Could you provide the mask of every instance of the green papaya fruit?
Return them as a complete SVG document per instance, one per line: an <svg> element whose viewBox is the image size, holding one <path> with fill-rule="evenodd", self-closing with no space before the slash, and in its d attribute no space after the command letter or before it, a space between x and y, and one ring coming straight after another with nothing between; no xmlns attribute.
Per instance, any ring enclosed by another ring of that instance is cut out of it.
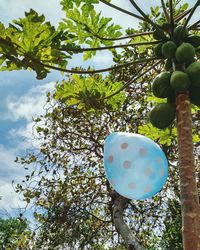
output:
<svg viewBox="0 0 200 250"><path fill-rule="evenodd" d="M187 38L188 34L188 31L186 27L185 29L183 25L177 25L179 26L175 27L174 32L174 39L176 42L183 41Z"/></svg>
<svg viewBox="0 0 200 250"><path fill-rule="evenodd" d="M191 61L193 58L194 60L195 54L195 50L193 46L189 43L183 43L177 48L176 53L176 60L180 63L187 63Z"/></svg>
<svg viewBox="0 0 200 250"><path fill-rule="evenodd" d="M155 57L162 58L163 58L162 51L162 47L163 43L160 43L154 46L154 54L157 56Z"/></svg>
<svg viewBox="0 0 200 250"><path fill-rule="evenodd" d="M156 76L156 77L153 82L152 89L154 95L159 98L165 98L169 96L173 91L173 90L170 84L171 73L169 72L163 72Z"/></svg>
<svg viewBox="0 0 200 250"><path fill-rule="evenodd" d="M153 125L154 126L160 129L164 129L168 127L172 123L175 118L175 109L174 105L173 105L169 103L159 103L152 109L149 116L150 120L150 121Z"/></svg>
<svg viewBox="0 0 200 250"><path fill-rule="evenodd" d="M200 87L200 62L195 62L191 64L186 68L185 72L189 75L189 78L192 86L193 85L199 87Z"/></svg>
<svg viewBox="0 0 200 250"><path fill-rule="evenodd" d="M165 58L169 58L171 59L175 57L175 53L177 48L176 44L172 41L169 41L165 42L162 46L162 53Z"/></svg>
<svg viewBox="0 0 200 250"><path fill-rule="evenodd" d="M172 68L173 64L172 65L172 60L171 59L167 59L165 62L165 70L168 71Z"/></svg>
<svg viewBox="0 0 200 250"><path fill-rule="evenodd" d="M188 74L187 74L182 71L174 71L171 76L170 82L172 87L176 93L184 92L184 91L188 90L189 86L190 86L190 82Z"/></svg>

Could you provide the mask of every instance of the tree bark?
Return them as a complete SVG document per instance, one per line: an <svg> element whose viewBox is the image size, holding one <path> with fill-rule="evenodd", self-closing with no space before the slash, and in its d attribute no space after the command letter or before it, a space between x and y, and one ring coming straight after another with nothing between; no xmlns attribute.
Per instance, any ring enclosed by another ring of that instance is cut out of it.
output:
<svg viewBox="0 0 200 250"><path fill-rule="evenodd" d="M177 129L178 133L178 141L179 163L180 187L181 202L182 218L182 228L183 242L184 250L200 250L200 208L198 194L197 184L195 172L195 168L193 151L192 130L191 108L188 93L182 93L177 95L176 100Z"/></svg>
<svg viewBox="0 0 200 250"><path fill-rule="evenodd" d="M135 235L134 237L134 235L130 229L126 224L124 221L123 216L124 211L127 205L129 200L126 198L118 194L117 192L113 191L112 192L111 196L113 200L113 221L116 229L123 239L127 248L127 250L145 250L145 249L139 242L139 241Z"/></svg>

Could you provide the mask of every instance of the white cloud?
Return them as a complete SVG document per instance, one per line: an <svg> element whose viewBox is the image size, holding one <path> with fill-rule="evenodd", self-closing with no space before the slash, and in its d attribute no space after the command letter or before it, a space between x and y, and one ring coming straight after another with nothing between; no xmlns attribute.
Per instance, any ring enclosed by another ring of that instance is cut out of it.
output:
<svg viewBox="0 0 200 250"><path fill-rule="evenodd" d="M0 174L0 194L1 198L0 203L0 209L4 209L9 212L14 208L18 208L24 206L24 203L19 199L19 195L14 191L14 188L12 184L12 180L18 181L22 181L22 176L25 176L25 171L22 166L18 166L20 165L14 162L14 161L16 157L16 148L14 149L12 148L8 149L4 146L0 144L0 167L1 165Z"/></svg>
<svg viewBox="0 0 200 250"><path fill-rule="evenodd" d="M31 121L32 117L40 115L44 113L44 107L46 103L46 94L48 91L52 91L54 88L55 83L54 82L50 82L43 85L36 85L38 86L32 88L24 95L20 97L10 96L7 99L7 105L8 113L5 118L5 119L9 119L13 121L16 121L20 119L26 119L27 121Z"/></svg>
<svg viewBox="0 0 200 250"><path fill-rule="evenodd" d="M14 189L12 185L8 182L9 183L5 183L2 185L0 185L0 195L2 196L0 202L0 210L5 210L9 213L12 212L13 209L19 209L25 207L26 203L20 199L20 195L14 191Z"/></svg>
<svg viewBox="0 0 200 250"><path fill-rule="evenodd" d="M49 20L55 25L60 21L63 16L64 18L64 14L61 10L60 1L58 0L43 1L39 0L1 0L0 3L0 9L1 15L0 19L3 23L7 23L14 19L16 19L23 16L25 11L29 11L30 9L31 8L39 12L40 14L44 14L46 18L46 20Z"/></svg>

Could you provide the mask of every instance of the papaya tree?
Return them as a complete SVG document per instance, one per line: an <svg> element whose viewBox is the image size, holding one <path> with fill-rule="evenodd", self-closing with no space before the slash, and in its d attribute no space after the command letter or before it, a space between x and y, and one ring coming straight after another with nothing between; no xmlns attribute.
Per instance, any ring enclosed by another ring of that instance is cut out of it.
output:
<svg viewBox="0 0 200 250"><path fill-rule="evenodd" d="M180 0L174 1L170 0L165 2L161 0L160 7L151 8L151 14L145 14L136 2L132 0L126 1L133 6L137 14L114 5L111 1L103 0L72 1L64 0L61 3L66 14L66 18L60 23L57 29L45 20L44 16L39 16L33 9L25 14L25 18L13 21L7 28L1 23L0 32L0 38L1 70L10 70L31 69L35 71L38 79L43 79L52 70L57 70L63 73L73 74L69 79L56 87L55 98L65 103L71 108L70 112L75 112L74 106L81 110L95 110L103 106L109 115L112 110L118 108L121 102L129 100L129 93L135 84L137 88L136 97L140 98L137 94L143 90L139 83L149 74L153 75L155 79L151 87L155 97L165 99L165 103L157 99L158 103L150 112L149 118L154 127L165 131L170 127L172 131L175 115L177 132L181 204L183 244L185 250L200 249L200 210L193 151L193 147L191 115L191 104L199 106L200 85L199 78L200 74L199 49L200 44L199 33L199 20L191 24L191 18L199 6L200 2L198 0L191 9ZM116 229L124 240L127 249L145 249L125 224L122 217L124 209L131 202L110 189L109 193L113 201L112 212L112 219ZM90 67L86 69L66 69L68 62L74 54L84 53L84 59L89 59L96 55L97 51L110 50L116 65L107 68L96 70ZM140 21L140 25L137 30L129 28L127 35L123 36L118 25L110 24L111 18L101 17L101 14L96 12L94 6L99 3L130 16ZM133 57L123 62L123 57L116 52L117 48L123 49L125 54L129 52ZM86 153L100 155L99 148L92 147ZM96 74L109 71L116 73L104 78ZM27 200L41 194L28 192ZM54 151L51 147L49 158L53 163L54 157ZM141 118L133 132L141 132L138 128L142 121ZM126 39L130 40L122 44L113 43ZM91 139L98 145L99 136ZM115 80L121 75L123 84ZM127 130L128 123L120 128ZM84 75L89 73L90 77L85 79ZM67 162L72 166L70 156ZM82 150L88 148L86 142ZM75 119L75 125L78 121L81 126L81 121ZM126 75L126 70L133 73ZM94 122L97 115L92 116ZM45 203L40 199L39 204ZM48 137L48 130L44 131ZM113 85L110 80L116 81ZM104 121L104 115L100 119ZM59 158L55 160L59 164ZM75 146L73 153L77 150ZM89 125L92 120L88 120ZM171 148L176 149L171 144Z"/></svg>

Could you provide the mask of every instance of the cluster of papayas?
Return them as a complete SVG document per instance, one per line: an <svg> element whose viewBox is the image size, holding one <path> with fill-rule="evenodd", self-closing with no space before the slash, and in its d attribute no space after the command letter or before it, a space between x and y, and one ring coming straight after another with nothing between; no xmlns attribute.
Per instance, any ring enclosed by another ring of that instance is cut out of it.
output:
<svg viewBox="0 0 200 250"><path fill-rule="evenodd" d="M182 25L178 25L172 30L171 24L165 22L162 26L162 31L158 32L156 31L152 34L155 39L160 41L154 48L154 52L157 58L165 59L165 71L156 76L153 82L152 89L154 95L159 98L167 98L167 101L162 103L157 104L150 112L150 120L153 125L158 128L161 129L167 128L172 123L175 118L175 98L178 93L189 91L190 99L192 103L200 107L200 62L196 61L196 57L195 49L200 46L200 36L194 35L189 34L188 30Z"/></svg>

